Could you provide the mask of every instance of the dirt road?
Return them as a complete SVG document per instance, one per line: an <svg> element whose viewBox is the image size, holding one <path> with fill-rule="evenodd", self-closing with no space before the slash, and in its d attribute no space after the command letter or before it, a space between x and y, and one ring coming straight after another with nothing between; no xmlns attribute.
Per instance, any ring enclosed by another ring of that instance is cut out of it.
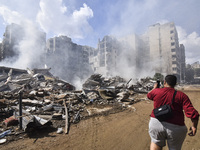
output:
<svg viewBox="0 0 200 150"><path fill-rule="evenodd" d="M35 137L23 137L19 140L10 142L6 144L0 146L0 150L17 150L21 149L26 150L44 149L57 150L149 150L150 138L148 134L148 129L149 115L153 107L153 102L145 100L132 105L128 110L121 112L104 116L97 116L86 120L82 120L80 123L72 125L70 129L69 134L56 134L55 131L50 133L38 132ZM185 150L200 150L200 131L198 127L197 135L195 137L191 137L187 136L182 149ZM190 98L192 102L196 109L200 112L200 91L194 90L190 90L188 91L184 91ZM191 125L190 120L186 118L186 124L188 127ZM163 150L167 150L166 146Z"/></svg>

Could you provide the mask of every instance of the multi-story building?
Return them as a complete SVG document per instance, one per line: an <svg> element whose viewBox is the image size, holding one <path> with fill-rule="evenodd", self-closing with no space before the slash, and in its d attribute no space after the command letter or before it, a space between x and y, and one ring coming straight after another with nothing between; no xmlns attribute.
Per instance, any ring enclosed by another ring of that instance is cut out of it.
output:
<svg viewBox="0 0 200 150"><path fill-rule="evenodd" d="M120 44L117 40L116 38L109 36L105 36L100 42L100 39L98 43L97 54L97 66L95 66L95 72L98 73L103 74L107 76L110 76L115 74L117 67L117 63L119 55L120 49Z"/></svg>
<svg viewBox="0 0 200 150"><path fill-rule="evenodd" d="M106 36L100 41L99 39L97 50L93 52L94 54L91 59L94 66L94 72L97 73L103 74L107 76L119 75L124 77L127 78L133 77L135 75L139 75L145 66L148 61L148 44L144 37L133 34L131 35L116 39L115 37L110 36Z"/></svg>
<svg viewBox="0 0 200 150"><path fill-rule="evenodd" d="M19 25L13 23L9 25L6 28L2 42L1 50L0 55L0 61L1 61L7 58L17 57L19 55L19 51L18 51L17 47L19 43L23 38L24 36L24 32L23 28Z"/></svg>
<svg viewBox="0 0 200 150"><path fill-rule="evenodd" d="M3 60L3 54L2 47L2 43L0 43L0 61Z"/></svg>
<svg viewBox="0 0 200 150"><path fill-rule="evenodd" d="M191 63L191 66L194 71L194 82L198 84L200 83L200 63L198 60L196 63L195 61L192 65Z"/></svg>
<svg viewBox="0 0 200 150"><path fill-rule="evenodd" d="M155 70L155 73L160 73L164 75L169 74L173 74L177 76L178 80L179 81L180 81L181 75L181 63L183 62L182 47L183 49L182 45L180 49L179 45L178 36L176 28L173 22L172 22L161 25L157 24L153 25L149 27L148 32L149 43L150 51L150 55L151 65L153 66L153 70Z"/></svg>
<svg viewBox="0 0 200 150"><path fill-rule="evenodd" d="M180 67L180 80L181 82L185 82L185 73L186 69L185 54L185 48L183 44L180 44L180 49L181 57L180 62L181 60L180 64L181 62Z"/></svg>
<svg viewBox="0 0 200 150"><path fill-rule="evenodd" d="M89 64L89 52L90 48L86 46L76 45L78 44L73 43L69 37L65 36L60 36L52 38L51 38L47 40L47 47L46 62L47 66L52 68L51 70L53 74L54 74L60 77L65 80L72 81L76 78L84 79L84 78L89 76L92 72L91 68Z"/></svg>
<svg viewBox="0 0 200 150"><path fill-rule="evenodd" d="M0 54L0 61L2 61L6 59L11 62L14 63L18 59L20 55L24 55L23 52L27 52L28 54L28 51L33 54L34 54L35 51L39 51L40 53L39 52L38 56L36 52L34 56L31 56L32 60L31 60L27 63L32 62L29 64L24 64L24 67L28 67L26 66L33 67L39 67L43 66L43 61L42 63L43 57L39 54L44 53L44 52L46 44L46 33L42 32L35 28L31 28L33 29L31 31L21 25L15 24L13 23L9 25L6 28L2 42Z"/></svg>
<svg viewBox="0 0 200 150"><path fill-rule="evenodd" d="M191 67L195 69L200 68L200 62L198 60L196 63L195 61L192 65L191 63Z"/></svg>
<svg viewBox="0 0 200 150"><path fill-rule="evenodd" d="M96 71L99 66L98 63L99 65L98 60L98 56L97 58L98 50L96 49L91 47L87 47L89 54L89 63L91 67L91 70L92 68L93 72L97 72Z"/></svg>

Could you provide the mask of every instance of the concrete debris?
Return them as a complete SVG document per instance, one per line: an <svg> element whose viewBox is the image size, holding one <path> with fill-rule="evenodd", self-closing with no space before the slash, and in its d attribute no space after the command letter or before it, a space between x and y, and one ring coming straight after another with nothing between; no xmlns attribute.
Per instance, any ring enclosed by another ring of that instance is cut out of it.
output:
<svg viewBox="0 0 200 150"><path fill-rule="evenodd" d="M2 144L6 142L8 140L4 139L0 139L0 144Z"/></svg>
<svg viewBox="0 0 200 150"><path fill-rule="evenodd" d="M71 84L54 76L50 73L50 69L37 69L31 70L28 68L26 70L4 67L0 67L0 121L2 122L2 126L0 126L4 131L0 134L3 138L4 133L11 127L15 126L17 130L16 121L19 125L21 118L22 130L26 132L31 132L31 129L42 128L48 126L52 126L58 129L57 133L61 133L63 132L62 128L64 127L64 133L68 133L69 125L73 123L77 123L82 119L105 112L111 111L114 107L122 110L139 101L137 98L137 93L144 93L153 88L154 81L149 78L138 80L135 85L130 85L131 79L127 81L119 76L115 77L106 78L99 74L92 75L84 82L82 90L76 91L75 87ZM22 104L22 109L18 106ZM22 113L20 114L20 108Z"/></svg>
<svg viewBox="0 0 200 150"><path fill-rule="evenodd" d="M7 130L1 133L0 134L0 138L2 138L10 134L11 134L12 131L11 130Z"/></svg>

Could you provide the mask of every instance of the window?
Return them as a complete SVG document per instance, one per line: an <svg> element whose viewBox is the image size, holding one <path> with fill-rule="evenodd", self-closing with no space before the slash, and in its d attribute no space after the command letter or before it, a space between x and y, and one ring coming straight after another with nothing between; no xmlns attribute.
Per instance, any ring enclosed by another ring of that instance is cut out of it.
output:
<svg viewBox="0 0 200 150"><path fill-rule="evenodd" d="M176 55L172 55L172 60L176 60Z"/></svg>
<svg viewBox="0 0 200 150"><path fill-rule="evenodd" d="M177 64L177 62L176 61L172 61L172 64Z"/></svg>
<svg viewBox="0 0 200 150"><path fill-rule="evenodd" d="M171 52L175 52L176 50L175 49L171 49Z"/></svg>
<svg viewBox="0 0 200 150"><path fill-rule="evenodd" d="M173 42L172 41L171 46L174 46L175 44L175 42Z"/></svg>
<svg viewBox="0 0 200 150"><path fill-rule="evenodd" d="M173 31L172 29L170 32L171 34L175 32Z"/></svg>

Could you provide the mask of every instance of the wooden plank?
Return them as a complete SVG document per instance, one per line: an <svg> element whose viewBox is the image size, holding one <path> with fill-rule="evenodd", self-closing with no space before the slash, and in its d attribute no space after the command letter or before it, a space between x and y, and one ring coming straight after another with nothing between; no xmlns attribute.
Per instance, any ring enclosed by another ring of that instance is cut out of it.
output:
<svg viewBox="0 0 200 150"><path fill-rule="evenodd" d="M65 131L64 129L65 134L68 134L68 129L69 125L68 118L68 109L67 109L65 100L63 100L63 102L65 110Z"/></svg>

